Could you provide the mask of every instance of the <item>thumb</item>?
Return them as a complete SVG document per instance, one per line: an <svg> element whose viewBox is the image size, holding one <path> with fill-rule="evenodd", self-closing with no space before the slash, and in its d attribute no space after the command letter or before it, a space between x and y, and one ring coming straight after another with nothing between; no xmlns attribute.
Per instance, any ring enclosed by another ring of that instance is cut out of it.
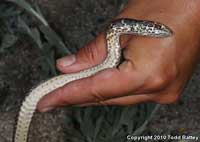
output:
<svg viewBox="0 0 200 142"><path fill-rule="evenodd" d="M56 65L59 71L63 72L64 73L70 73L80 71L84 69L86 69L96 65L102 62L106 56L107 53L106 48L105 36L102 32L101 34L95 38L95 39L88 43L85 47L78 51L78 53L71 55L58 59Z"/></svg>

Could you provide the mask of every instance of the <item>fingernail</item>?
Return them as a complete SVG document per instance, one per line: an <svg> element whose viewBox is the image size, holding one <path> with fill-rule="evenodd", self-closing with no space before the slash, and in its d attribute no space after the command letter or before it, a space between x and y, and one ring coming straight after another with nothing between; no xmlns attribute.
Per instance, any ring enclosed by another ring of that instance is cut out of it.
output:
<svg viewBox="0 0 200 142"><path fill-rule="evenodd" d="M75 64L76 59L75 55L71 55L67 56L57 60L57 64L59 64L61 66L66 67L72 65L74 62Z"/></svg>
<svg viewBox="0 0 200 142"><path fill-rule="evenodd" d="M47 112L52 110L53 109L55 108L53 107L46 107L48 108L44 108L39 111L43 112Z"/></svg>

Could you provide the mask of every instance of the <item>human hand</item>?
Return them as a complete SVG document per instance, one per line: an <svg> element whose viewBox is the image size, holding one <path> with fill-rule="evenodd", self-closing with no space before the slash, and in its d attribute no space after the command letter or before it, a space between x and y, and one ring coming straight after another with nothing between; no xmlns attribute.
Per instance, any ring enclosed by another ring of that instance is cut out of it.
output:
<svg viewBox="0 0 200 142"><path fill-rule="evenodd" d="M118 68L105 70L100 72L93 76L72 82L56 90L42 98L37 107L39 111L43 112L59 106L68 105L78 105L82 106L95 105L129 105L147 102L153 102L165 104L175 102L179 97L191 75L199 56L200 38L199 33L198 15L198 0L193 0L189 1L185 0L170 1L150 0L130 0L127 6L117 18L130 18L156 21L164 24L170 27L174 33L171 37L160 39L156 38L152 38L132 36L123 36L121 40L121 45L124 49L123 54L125 61L120 64ZM83 48L75 55L62 58L57 61L57 68L64 73L73 73L96 65L102 62L106 56L106 43L103 32L99 36Z"/></svg>

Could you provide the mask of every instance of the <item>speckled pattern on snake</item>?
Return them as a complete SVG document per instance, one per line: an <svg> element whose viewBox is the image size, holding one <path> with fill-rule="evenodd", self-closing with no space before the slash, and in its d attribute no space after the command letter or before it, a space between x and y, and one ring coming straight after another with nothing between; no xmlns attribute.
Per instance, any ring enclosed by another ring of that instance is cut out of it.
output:
<svg viewBox="0 0 200 142"><path fill-rule="evenodd" d="M70 74L66 74L54 77L41 84L31 91L23 103L20 110L17 123L16 128L14 139L14 142L26 142L28 141L28 137L29 127L30 126L33 115L36 109L37 104L42 97L56 89L72 81L91 76L100 71L105 69L117 67L117 66L120 62L121 54L120 39L120 35L127 34L132 34L138 36L142 36L162 38L171 36L172 35L172 31L166 26L160 23L155 22L151 21L143 20L128 19L124 18L126 19L119 19L111 23L106 32L107 52L107 56L105 60L100 64L91 68L76 73Z"/></svg>

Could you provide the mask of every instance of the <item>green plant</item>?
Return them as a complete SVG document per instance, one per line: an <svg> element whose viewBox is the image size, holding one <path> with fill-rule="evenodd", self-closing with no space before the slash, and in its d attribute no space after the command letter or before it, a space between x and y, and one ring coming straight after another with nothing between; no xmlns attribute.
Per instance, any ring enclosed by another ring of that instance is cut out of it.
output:
<svg viewBox="0 0 200 142"><path fill-rule="evenodd" d="M8 48L15 44L18 38L14 33L15 30L13 26L12 28L13 21L14 23L16 19L14 17L20 13L19 11L14 8L16 7L11 7L7 4L9 3L2 3L0 6L0 40L1 38L0 43L0 53L2 53Z"/></svg>
<svg viewBox="0 0 200 142"><path fill-rule="evenodd" d="M144 104L142 105L122 107L112 106L114 107L96 107L76 108L72 108L72 113L73 114L68 117L68 124L66 128L66 130L67 140L71 142L123 142L127 141L126 137L130 134L131 135L135 135L137 136L142 134L146 127L146 125L150 119L153 114L154 114L158 107L157 106L155 110L155 105L151 104Z"/></svg>

